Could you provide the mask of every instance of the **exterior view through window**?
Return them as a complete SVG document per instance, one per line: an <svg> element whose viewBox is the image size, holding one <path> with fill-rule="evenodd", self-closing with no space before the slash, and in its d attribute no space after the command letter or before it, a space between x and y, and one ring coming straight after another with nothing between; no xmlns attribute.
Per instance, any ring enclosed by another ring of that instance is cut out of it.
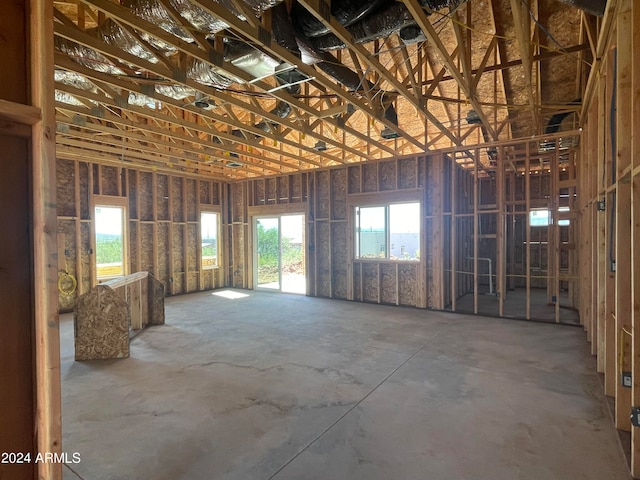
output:
<svg viewBox="0 0 640 480"><path fill-rule="evenodd" d="M364 259L368 258L417 261L420 259L420 202L402 203L377 206L356 207L355 211L356 219L355 251L356 258Z"/></svg>
<svg viewBox="0 0 640 480"><path fill-rule="evenodd" d="M201 212L201 249L202 269L208 269L218 267L218 214L214 212Z"/></svg>
<svg viewBox="0 0 640 480"><path fill-rule="evenodd" d="M96 248L95 255L97 281L105 280L125 275L124 260L123 232L124 212L124 208L120 207L102 206L95 206L95 244Z"/></svg>

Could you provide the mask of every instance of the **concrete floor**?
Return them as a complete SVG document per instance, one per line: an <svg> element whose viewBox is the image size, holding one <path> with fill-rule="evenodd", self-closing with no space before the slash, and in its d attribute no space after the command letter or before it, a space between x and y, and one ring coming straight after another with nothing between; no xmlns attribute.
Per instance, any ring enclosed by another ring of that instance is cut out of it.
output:
<svg viewBox="0 0 640 480"><path fill-rule="evenodd" d="M580 328L477 317L261 292L235 291L237 298L226 298L207 292L166 299L167 325L149 328L132 340L131 358L111 361L73 362L73 322L70 315L62 316L63 451L80 453L82 462L65 467L65 480L179 480L271 480L392 480L516 480L622 480L630 477L583 332Z"/></svg>
<svg viewBox="0 0 640 480"><path fill-rule="evenodd" d="M531 289L530 296L530 312L532 320L555 322L555 305L547 303L547 294L545 289ZM509 290L504 305L504 317L526 319L526 290L522 288ZM496 295L478 294L478 313L482 315L499 316L499 302ZM559 310L560 317L558 321L562 323L578 325L580 322L578 310L562 306L569 303L566 292L561 295L561 306ZM462 296L456 302L456 311L460 313L474 313L474 302L473 293Z"/></svg>

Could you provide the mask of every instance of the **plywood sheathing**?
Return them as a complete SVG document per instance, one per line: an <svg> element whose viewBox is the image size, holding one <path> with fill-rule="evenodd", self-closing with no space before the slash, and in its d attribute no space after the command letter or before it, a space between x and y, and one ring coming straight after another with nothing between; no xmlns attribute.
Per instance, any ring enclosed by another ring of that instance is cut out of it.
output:
<svg viewBox="0 0 640 480"><path fill-rule="evenodd" d="M348 298L348 287L347 283L348 275L348 242L347 221L331 222L331 241L334 246L331 257L332 263L332 278L331 285L333 298L344 299Z"/></svg>
<svg viewBox="0 0 640 480"><path fill-rule="evenodd" d="M87 360L118 358L129 358L129 307L126 301L109 287L100 284L79 298L74 314L75 330L75 359L80 361Z"/></svg>
<svg viewBox="0 0 640 480"><path fill-rule="evenodd" d="M56 164L57 174L57 178L56 187L57 191L56 200L58 216L73 217L76 215L75 206L75 176L74 174L75 162L62 160L58 159Z"/></svg>

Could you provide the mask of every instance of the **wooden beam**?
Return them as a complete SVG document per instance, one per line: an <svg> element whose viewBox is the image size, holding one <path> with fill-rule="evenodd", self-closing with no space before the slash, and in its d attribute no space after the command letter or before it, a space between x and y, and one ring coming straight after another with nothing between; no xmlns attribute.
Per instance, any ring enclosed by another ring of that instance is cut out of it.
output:
<svg viewBox="0 0 640 480"><path fill-rule="evenodd" d="M450 55L442 41L429 20L424 10L417 0L402 0L418 24L429 41L430 41L441 57L443 62L469 101L481 120L491 138L495 140L497 137L495 130L489 121L480 105L478 103L477 98L470 89L470 84L465 79L454 63Z"/></svg>
<svg viewBox="0 0 640 480"><path fill-rule="evenodd" d="M34 428L38 452L50 452L60 456L62 449L60 354L57 281L58 275L56 197L55 112L54 108L53 55L53 3L45 0L30 0L28 4L30 41L29 49L32 109L27 118L39 118L33 125L31 146L32 150L31 170L32 174L33 228L33 301L35 359L36 421ZM62 479L62 463L42 462L37 465L38 478L57 480Z"/></svg>

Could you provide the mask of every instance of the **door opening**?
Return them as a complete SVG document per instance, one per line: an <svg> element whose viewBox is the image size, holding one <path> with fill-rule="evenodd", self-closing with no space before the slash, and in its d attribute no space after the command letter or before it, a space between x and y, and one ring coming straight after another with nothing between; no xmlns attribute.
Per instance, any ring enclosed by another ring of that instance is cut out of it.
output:
<svg viewBox="0 0 640 480"><path fill-rule="evenodd" d="M256 245L254 267L255 288L290 293L306 294L305 257L305 216L300 214L269 217L256 217L255 222L255 241Z"/></svg>

